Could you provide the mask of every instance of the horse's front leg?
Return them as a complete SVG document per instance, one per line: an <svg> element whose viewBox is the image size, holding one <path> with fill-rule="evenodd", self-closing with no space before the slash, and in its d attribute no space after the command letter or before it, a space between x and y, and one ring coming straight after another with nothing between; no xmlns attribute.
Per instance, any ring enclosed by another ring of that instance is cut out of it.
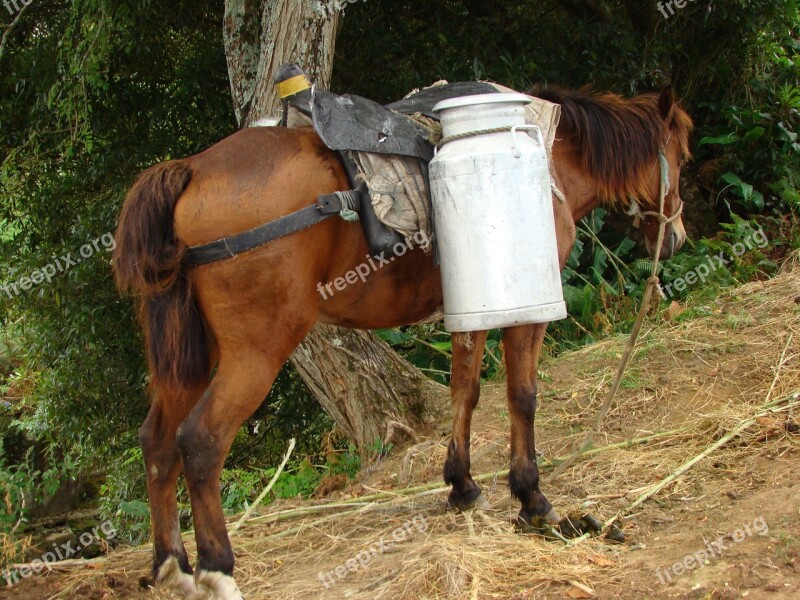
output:
<svg viewBox="0 0 800 600"><path fill-rule="evenodd" d="M534 425L537 402L537 367L547 324L536 324L505 329L503 333L504 352L507 370L508 402L511 424L511 450L509 484L513 496L520 500L519 524L525 526L543 520L554 525L559 523L560 517L539 487L539 472L536 459Z"/></svg>
<svg viewBox="0 0 800 600"><path fill-rule="evenodd" d="M452 335L453 343L451 390L453 409L453 422L451 439L444 468L444 481L452 486L448 499L449 506L460 509L466 509L474 507L485 508L489 506L479 487L473 480L470 473L470 431L472 414L478 402L480 393L480 376L483 353L488 331L467 333L456 333Z"/></svg>

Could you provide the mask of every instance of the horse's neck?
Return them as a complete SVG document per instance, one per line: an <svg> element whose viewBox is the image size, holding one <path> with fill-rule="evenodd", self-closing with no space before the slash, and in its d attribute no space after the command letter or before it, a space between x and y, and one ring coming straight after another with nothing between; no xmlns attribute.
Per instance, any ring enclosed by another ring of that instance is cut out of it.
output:
<svg viewBox="0 0 800 600"><path fill-rule="evenodd" d="M579 221L602 203L598 195L597 190L589 178L582 173L578 166L577 157L567 149L560 149L556 145L553 158L555 166L556 184L563 193L575 223Z"/></svg>
<svg viewBox="0 0 800 600"><path fill-rule="evenodd" d="M592 191L591 192L578 195L566 196L575 224L597 207L601 204L601 202L597 195Z"/></svg>
<svg viewBox="0 0 800 600"><path fill-rule="evenodd" d="M601 203L594 188L586 177L581 174L572 161L562 159L560 162L558 157L554 156L556 168L554 174L555 183L564 196L573 220L576 223Z"/></svg>

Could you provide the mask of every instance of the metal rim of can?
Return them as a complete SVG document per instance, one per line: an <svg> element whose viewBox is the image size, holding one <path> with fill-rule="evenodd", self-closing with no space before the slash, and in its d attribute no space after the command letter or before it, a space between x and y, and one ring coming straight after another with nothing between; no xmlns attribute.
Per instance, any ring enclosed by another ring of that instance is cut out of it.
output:
<svg viewBox="0 0 800 600"><path fill-rule="evenodd" d="M477 105L505 103L517 103L530 104L533 100L529 97L520 93L494 93L492 94L482 94L470 96L463 96L442 101L436 104L433 109L434 112L439 112L446 109Z"/></svg>

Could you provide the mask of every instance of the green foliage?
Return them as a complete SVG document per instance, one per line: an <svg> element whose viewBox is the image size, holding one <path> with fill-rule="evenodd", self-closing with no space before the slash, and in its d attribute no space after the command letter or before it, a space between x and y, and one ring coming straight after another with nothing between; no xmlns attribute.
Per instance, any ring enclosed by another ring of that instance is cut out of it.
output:
<svg viewBox="0 0 800 600"><path fill-rule="evenodd" d="M6 455L1 438L0 441L0 489L5 490L1 499L2 505L0 512L0 531L10 531L24 516L24 493L28 490L30 478L29 474L17 464L11 464Z"/></svg>
<svg viewBox="0 0 800 600"><path fill-rule="evenodd" d="M572 347L576 344L592 343L598 333L610 333L618 323L630 316L643 292L643 284L651 272L646 259L635 262L630 267L627 263L634 257L635 243L628 237L620 238L604 229L607 213L605 208L597 208L578 224L576 241L562 275L564 295L570 317L566 320L554 323L549 332L550 337L562 348Z"/></svg>
<svg viewBox="0 0 800 600"><path fill-rule="evenodd" d="M800 126L800 89L798 85L800 46L794 31L786 31L784 24L776 24L756 33L753 61L744 71L738 82L744 89L731 97L698 103L703 115L702 135L697 144L696 160L711 164L709 174L720 173L718 182L704 180L719 197L728 198L746 212L776 214L798 189L800 165L800 144L797 137ZM796 12L793 24L797 25Z"/></svg>
<svg viewBox="0 0 800 600"><path fill-rule="evenodd" d="M755 279L769 277L777 272L778 264L772 257L784 242L779 239L771 239L764 226L753 220L742 219L733 214L733 223L722 224L722 231L713 238L705 238L694 244L689 251L683 251L664 264L660 275L662 286L669 298L684 300L692 293L696 298L713 296L721 287L736 285ZM687 280L687 273L703 273L702 278L695 283L680 287L675 285L679 279Z"/></svg>
<svg viewBox="0 0 800 600"><path fill-rule="evenodd" d="M83 245L113 230L121 199L139 171L158 161L199 151L235 129L220 33L222 9L218 2L85 0L77 1L32 2L10 34L0 64L0 227L0 274L0 327L14 335L14 373L6 372L3 385L21 388L21 394L5 394L23 437L19 446L45 448L43 465L16 461L13 482L33 497L46 497L62 476L115 464L123 450L136 446L135 436L147 410L142 342L129 301L118 296L111 280L109 253L104 249L29 290L9 288L69 252L75 258ZM3 427L0 439L7 439L13 432Z"/></svg>
<svg viewBox="0 0 800 600"><path fill-rule="evenodd" d="M129 301L118 297L111 280L108 251L99 252L46 283L16 293L1 286L19 281L113 229L121 199L138 172L156 162L198 152L235 130L221 31L223 4L217 1L52 0L32 2L9 35L0 62L0 257L3 275L0 284L0 483L4 491L0 528L9 529L24 516L23 498L46 498L64 477L102 467L101 509L132 542L148 534L144 473L135 434L147 410L142 343ZM576 1L374 0L349 5L338 42L333 88L389 102L443 77L452 80L491 79L521 90L538 81L577 87L586 83L628 95L672 83L697 124L693 162L683 172L688 187L699 187L705 208L723 221L722 230L700 230L699 239L662 267L666 286L719 252L732 253L736 244L762 223L771 242L714 271L705 284L677 294L678 299L774 272L774 257L800 242L797 223L800 206L798 44L798 6L795 0L719 0L712 3L690 3L665 20L653 4L619 0ZM264 488L289 436L298 438L297 459L281 477L273 493L282 497L310 494L323 475L355 474L362 460L351 446L323 454L320 437L333 426L292 371L283 371L268 398L236 438L222 485L226 511L240 510ZM578 239L562 278L571 317L550 327L551 348L566 349L629 326L652 265L640 246L617 229L601 208L579 224ZM439 324L382 331L380 335L437 381L448 383L453 341ZM483 377L502 375L500 333L491 331L482 366ZM186 491L180 488L182 519L188 518ZM377 458L389 450L378 444L371 450Z"/></svg>
<svg viewBox="0 0 800 600"><path fill-rule="evenodd" d="M347 449L329 455L325 463L315 465L309 457L293 462L281 474L272 489L269 497L263 503L264 507L277 498L310 497L325 476L344 475L349 479L355 477L361 465L361 458L355 446L349 445ZM221 491L223 506L227 514L235 514L247 509L274 476L276 467L265 469L244 469L228 468L223 471L221 482ZM384 447L379 442L371 451L377 456L382 456L389 452L392 446Z"/></svg>
<svg viewBox="0 0 800 600"><path fill-rule="evenodd" d="M379 459L383 458L389 455L393 447L393 444L384 444L383 440L379 439L374 440L369 449L370 453Z"/></svg>
<svg viewBox="0 0 800 600"><path fill-rule="evenodd" d="M280 475L264 505L268 505L274 498L310 497L322 480L329 476L342 475L349 479L355 477L362 464L361 457L356 447L350 443L346 448L329 453L324 462L315 463L310 456L290 463ZM226 469L223 473L221 484L221 492L223 500L223 506L228 514L235 514L246 509L267 485L276 472L276 467L265 469ZM370 456L381 458L390 452L392 445L384 446L378 439L370 449Z"/></svg>
<svg viewBox="0 0 800 600"><path fill-rule="evenodd" d="M452 345L451 334L445 330L442 323L416 325L377 331L378 336L386 341L409 362L427 374L433 379L445 385L449 385L452 356ZM496 377L502 368L499 344L501 339L501 334L497 329L489 333L482 363L482 376L488 378Z"/></svg>
<svg viewBox="0 0 800 600"><path fill-rule="evenodd" d="M334 475L344 475L351 479L355 477L361 467L361 456L356 447L351 442L345 450L332 455L328 458L329 474Z"/></svg>
<svg viewBox="0 0 800 600"><path fill-rule="evenodd" d="M101 485L99 494L101 515L103 519L114 523L119 539L136 544L146 540L149 534L149 507L143 500L145 493L145 475L142 451L137 445L124 450L106 471L105 481Z"/></svg>

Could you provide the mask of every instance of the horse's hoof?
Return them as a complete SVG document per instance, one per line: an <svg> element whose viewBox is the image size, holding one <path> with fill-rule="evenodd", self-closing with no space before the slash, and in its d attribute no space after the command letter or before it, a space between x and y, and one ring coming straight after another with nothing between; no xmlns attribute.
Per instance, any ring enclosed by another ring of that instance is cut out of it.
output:
<svg viewBox="0 0 800 600"><path fill-rule="evenodd" d="M192 575L181 570L178 560L174 556L170 556L160 567L155 582L156 586L162 586L180 593L189 600L193 600L198 597L198 592Z"/></svg>
<svg viewBox="0 0 800 600"><path fill-rule="evenodd" d="M220 572L204 571L198 570L195 575L195 583L201 595L197 596L197 600L245 600L233 578Z"/></svg>
<svg viewBox="0 0 800 600"><path fill-rule="evenodd" d="M491 505L481 491L479 489L478 492L474 497L466 496L467 497L459 496L451 491L447 501L447 507L449 510L466 511L474 509L485 510L491 510Z"/></svg>

